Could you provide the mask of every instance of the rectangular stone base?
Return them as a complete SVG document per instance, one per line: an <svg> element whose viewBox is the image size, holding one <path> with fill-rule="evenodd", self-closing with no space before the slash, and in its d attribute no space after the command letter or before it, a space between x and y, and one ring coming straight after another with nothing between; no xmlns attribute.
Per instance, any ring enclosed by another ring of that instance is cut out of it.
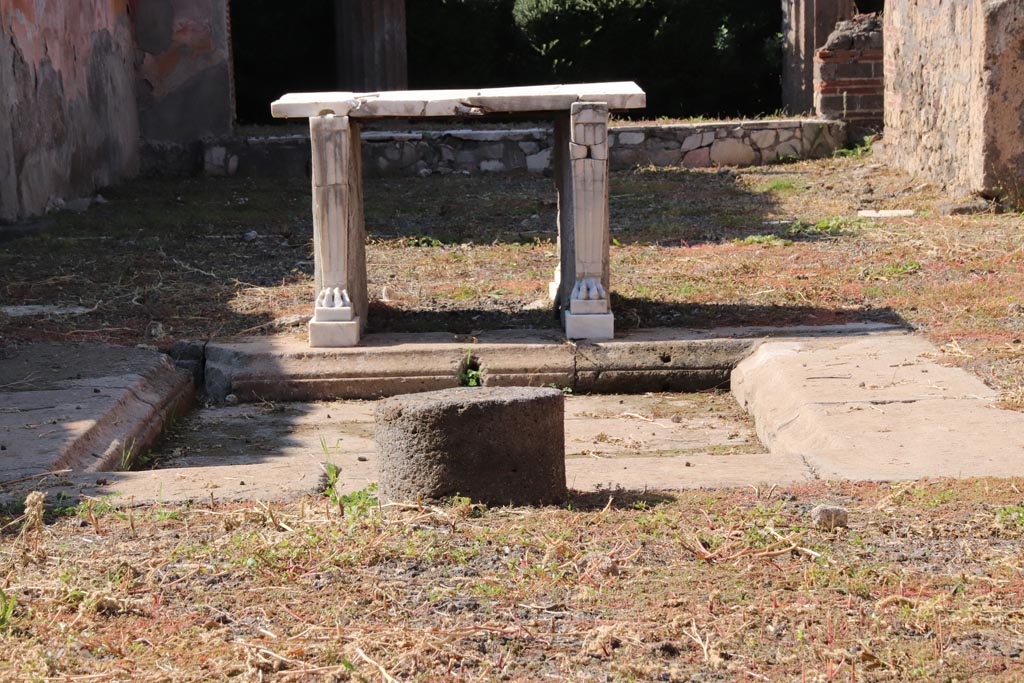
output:
<svg viewBox="0 0 1024 683"><path fill-rule="evenodd" d="M566 311L563 318L566 338L598 341L605 340L612 340L614 336L614 317L613 313L576 315L570 312Z"/></svg>
<svg viewBox="0 0 1024 683"><path fill-rule="evenodd" d="M312 319L308 324L309 340L309 346L314 348L347 347L358 345L360 338L360 325L358 315L350 321L319 322Z"/></svg>

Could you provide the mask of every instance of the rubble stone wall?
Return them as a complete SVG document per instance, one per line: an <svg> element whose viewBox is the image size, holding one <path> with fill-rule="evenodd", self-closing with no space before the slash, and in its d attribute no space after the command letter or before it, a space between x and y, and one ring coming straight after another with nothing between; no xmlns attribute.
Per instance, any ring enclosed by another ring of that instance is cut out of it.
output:
<svg viewBox="0 0 1024 683"><path fill-rule="evenodd" d="M65 198L83 196L135 173L138 163L138 116L135 99L134 50L127 0L4 0L0 5L0 220L11 221L43 212L49 203Z"/></svg>
<svg viewBox="0 0 1024 683"><path fill-rule="evenodd" d="M890 163L943 184L951 194L1014 195L1019 203L1024 194L1024 104L1024 3L1014 0L971 0L957 3L940 0L890 0L885 11L885 66L886 76L885 147Z"/></svg>
<svg viewBox="0 0 1024 683"><path fill-rule="evenodd" d="M617 126L609 129L610 165L614 171L638 166L683 167L744 166L770 163L787 158L808 158L828 156L846 143L844 122L803 119L755 121L633 126ZM437 173L524 170L541 173L552 170L553 129L540 127L508 130L498 129L415 131L411 132L363 131L364 176L396 176ZM202 156L202 168L180 167L179 172L186 173L198 170L210 175L293 176L308 172L309 138L305 134L267 138L235 138L207 141Z"/></svg>

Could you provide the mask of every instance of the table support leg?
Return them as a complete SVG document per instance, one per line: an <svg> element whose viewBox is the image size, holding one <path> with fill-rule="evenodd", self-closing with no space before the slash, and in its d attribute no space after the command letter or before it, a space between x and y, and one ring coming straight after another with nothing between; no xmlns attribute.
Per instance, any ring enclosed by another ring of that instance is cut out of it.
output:
<svg viewBox="0 0 1024 683"><path fill-rule="evenodd" d="M608 135L608 107L602 103L579 102L572 105L569 116L560 116L555 123L555 171L559 205L559 244L560 266L551 290L557 289L566 335L570 339L606 340L614 337L614 317L611 311L609 293Z"/></svg>
<svg viewBox="0 0 1024 683"><path fill-rule="evenodd" d="M326 116L310 117L312 152L312 198L314 233L315 291L314 315L309 324L309 342L311 347L340 347L357 345L365 322L367 303L365 252L359 125L347 117Z"/></svg>

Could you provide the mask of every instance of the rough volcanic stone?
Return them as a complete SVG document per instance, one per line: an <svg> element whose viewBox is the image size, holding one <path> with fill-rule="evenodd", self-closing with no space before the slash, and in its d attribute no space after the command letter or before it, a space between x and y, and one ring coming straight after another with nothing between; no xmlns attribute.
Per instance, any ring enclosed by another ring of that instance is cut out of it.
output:
<svg viewBox="0 0 1024 683"><path fill-rule="evenodd" d="M993 203L980 198L970 199L972 200L960 201L949 201L949 200L937 202L935 206L936 213L941 216L964 215L971 215L991 212L995 209Z"/></svg>
<svg viewBox="0 0 1024 683"><path fill-rule="evenodd" d="M491 505L541 505L561 502L566 494L564 451L564 398L560 391L547 388L509 387L462 388L396 396L381 402L377 408L375 433L380 465L379 488L381 497L391 500L437 500L459 495Z"/></svg>
<svg viewBox="0 0 1024 683"><path fill-rule="evenodd" d="M815 526L821 529L830 531L840 527L844 528L848 526L848 511L844 508L837 506L826 505L822 504L817 506L812 510L811 515L812 521Z"/></svg>

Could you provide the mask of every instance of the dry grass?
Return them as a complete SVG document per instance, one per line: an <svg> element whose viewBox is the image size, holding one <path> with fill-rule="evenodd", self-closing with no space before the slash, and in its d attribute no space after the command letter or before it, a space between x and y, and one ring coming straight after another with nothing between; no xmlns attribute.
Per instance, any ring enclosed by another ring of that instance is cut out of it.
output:
<svg viewBox="0 0 1024 683"><path fill-rule="evenodd" d="M922 482L897 485L847 484L681 493L677 496L615 492L574 498L562 508L488 510L457 500L446 506L379 506L363 493L343 500L345 515L327 498L240 507L209 505L114 512L102 503L66 511L40 530L31 519L9 521L0 546L0 589L15 608L0 625L0 678L15 681L288 681L653 680L886 681L1019 680L1024 639L1021 481ZM821 500L842 504L851 511L851 528L827 532L810 527L809 509Z"/></svg>
<svg viewBox="0 0 1024 683"><path fill-rule="evenodd" d="M948 361L970 369L1001 392L1008 406L1024 406L1021 339L1024 334L1024 233L1020 214L942 217L933 214L936 190L879 164L869 155L771 166L728 172L641 169L613 174L611 188L613 293L619 327L827 323L868 319L907 323L947 350ZM312 269L308 187L304 180L176 179L140 181L108 192L110 202L83 214L55 215L53 228L41 235L0 245L1 300L4 304L55 303L84 305L90 313L63 318L0 319L0 342L33 339L96 340L169 346L173 339L280 330L269 323L281 317L308 313ZM366 190L371 326L379 330L447 330L460 333L499 327L553 327L555 323L544 305L545 287L555 266L555 196L550 180L526 174L368 180ZM913 208L918 217L883 221L857 220L858 208Z"/></svg>

